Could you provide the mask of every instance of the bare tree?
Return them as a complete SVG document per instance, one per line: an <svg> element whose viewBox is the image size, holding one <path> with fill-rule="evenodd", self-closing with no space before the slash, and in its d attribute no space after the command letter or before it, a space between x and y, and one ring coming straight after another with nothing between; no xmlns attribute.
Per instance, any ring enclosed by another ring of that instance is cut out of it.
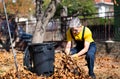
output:
<svg viewBox="0 0 120 79"><path fill-rule="evenodd" d="M42 43L44 39L44 36L46 31L46 27L50 19L54 16L57 6L61 1L62 0L51 0L50 5L49 3L48 7L45 12L42 12L41 16L39 18L36 26L35 29L33 36L32 43Z"/></svg>

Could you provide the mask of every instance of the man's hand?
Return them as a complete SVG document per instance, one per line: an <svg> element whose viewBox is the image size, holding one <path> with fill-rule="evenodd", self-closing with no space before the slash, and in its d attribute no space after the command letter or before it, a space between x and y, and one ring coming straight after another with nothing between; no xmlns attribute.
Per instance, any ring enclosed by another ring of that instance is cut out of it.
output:
<svg viewBox="0 0 120 79"><path fill-rule="evenodd" d="M72 58L76 60L79 58L78 54L75 54L71 55Z"/></svg>
<svg viewBox="0 0 120 79"><path fill-rule="evenodd" d="M71 54L67 51L65 51L66 55L67 55Z"/></svg>

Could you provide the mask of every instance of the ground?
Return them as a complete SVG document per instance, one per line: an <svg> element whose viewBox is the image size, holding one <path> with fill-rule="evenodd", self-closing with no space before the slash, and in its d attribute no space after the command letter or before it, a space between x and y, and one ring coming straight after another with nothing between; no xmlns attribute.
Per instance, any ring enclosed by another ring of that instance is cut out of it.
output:
<svg viewBox="0 0 120 79"><path fill-rule="evenodd" d="M97 55L96 53L95 65L94 72L95 70L96 78L99 79L120 79L120 58L119 58L115 56L110 54L108 55L109 54L104 54L98 53ZM11 51L10 53L3 51L1 51L0 54L0 79L17 79L17 75L15 74L17 74L15 65L14 60L13 54ZM37 76L36 74L31 72L27 70L23 67L23 52L17 51L16 53L17 58L17 62L19 71L18 73L20 78L23 79L43 79L45 78L44 77ZM85 60L85 56L80 57L78 60L75 60L77 64L84 72L82 72L82 76L83 74L84 76L78 78L77 76L76 79L87 79L89 78L90 79L87 74L88 70L87 66L85 65L87 64ZM56 52L55 55L55 68L58 67L57 65L59 65L59 67L63 66L64 65L60 65L59 61L61 60L61 57L59 56L63 56L63 53L61 52ZM56 77L54 75L54 79L75 79L74 77L69 77L67 73L67 76L63 75L62 76L64 77L60 78ZM52 79L53 77L49 77L48 79ZM64 71L63 69L62 73ZM62 64L64 64L63 62ZM48 78L46 78L44 79L46 79ZM65 75L65 72L64 73Z"/></svg>

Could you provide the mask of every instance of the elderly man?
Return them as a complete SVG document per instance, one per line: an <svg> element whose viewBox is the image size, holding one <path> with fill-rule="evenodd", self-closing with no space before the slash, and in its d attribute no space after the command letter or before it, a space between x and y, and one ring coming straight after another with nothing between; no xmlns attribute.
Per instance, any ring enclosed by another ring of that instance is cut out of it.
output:
<svg viewBox="0 0 120 79"><path fill-rule="evenodd" d="M69 54L74 58L74 57L76 58L85 54L86 56L87 65L89 70L89 76L90 76L94 79L96 78L94 72L94 64L96 49L96 45L92 37L92 33L89 28L82 25L79 19L80 18L74 17L70 22L69 28L67 32L67 42L65 50L66 53ZM71 48L72 39L75 41L76 45L74 48Z"/></svg>

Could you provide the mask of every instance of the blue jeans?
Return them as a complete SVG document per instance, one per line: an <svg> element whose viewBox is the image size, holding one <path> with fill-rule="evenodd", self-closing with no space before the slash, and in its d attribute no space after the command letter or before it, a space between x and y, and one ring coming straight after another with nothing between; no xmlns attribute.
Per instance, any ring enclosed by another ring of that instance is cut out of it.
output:
<svg viewBox="0 0 120 79"><path fill-rule="evenodd" d="M88 52L86 52L86 58L85 58L87 62L88 70L89 68L89 74L90 76L94 75L94 70L93 72L94 67L94 63L96 50L96 45L93 41L90 45L89 50L88 48ZM78 49L75 47L70 50L70 54L72 55L79 52L81 49Z"/></svg>

